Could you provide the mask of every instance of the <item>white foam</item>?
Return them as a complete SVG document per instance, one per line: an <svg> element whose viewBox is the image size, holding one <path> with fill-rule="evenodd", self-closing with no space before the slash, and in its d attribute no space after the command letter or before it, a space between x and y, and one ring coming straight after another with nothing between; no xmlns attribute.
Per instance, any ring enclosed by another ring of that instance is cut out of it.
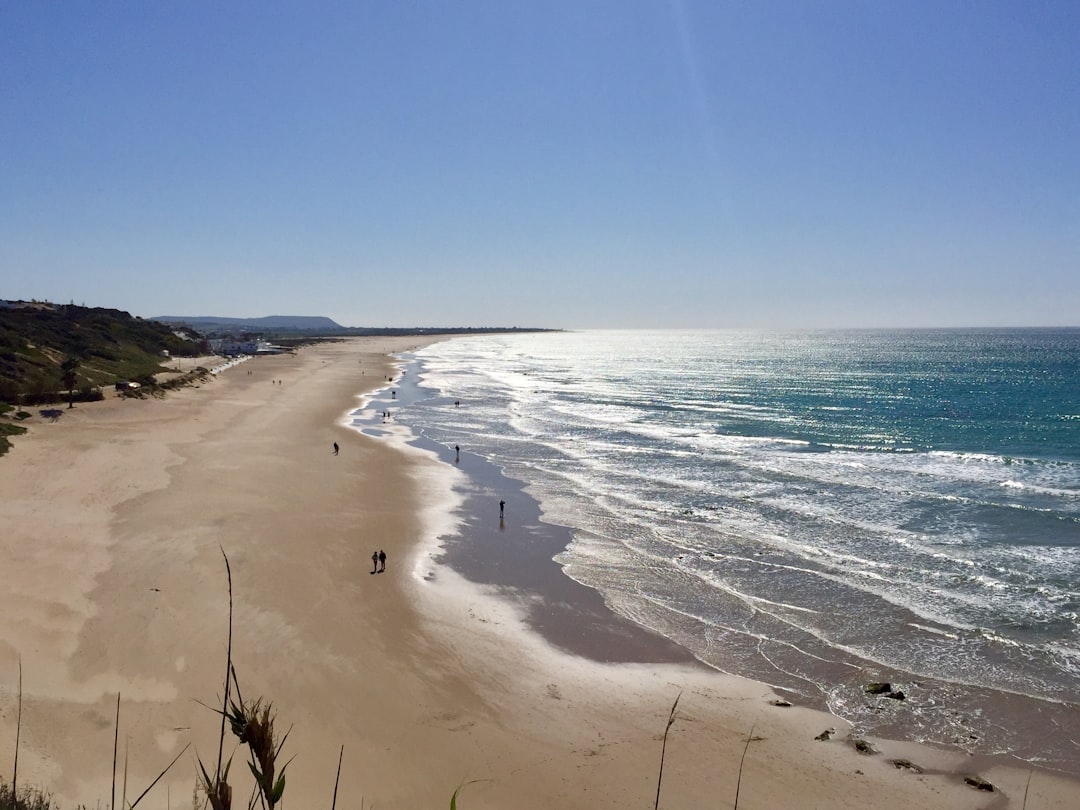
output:
<svg viewBox="0 0 1080 810"><path fill-rule="evenodd" d="M338 422L372 440L385 442L398 452L413 458L418 462L409 465L410 476L418 489L417 506L420 516L422 541L418 546L413 562L413 576L423 578L431 556L441 547L444 538L451 536L458 531L463 519L459 510L464 499L455 485L464 475L458 468L442 462L434 451L419 447L415 443L417 437L407 425L395 420L378 422L379 417L373 410L369 413L364 410L375 397L390 389L392 385L388 384L371 392L358 395L361 406L347 411ZM370 432L372 427L377 425L377 435ZM395 364L399 369L405 364Z"/></svg>
<svg viewBox="0 0 1080 810"><path fill-rule="evenodd" d="M936 627L913 622L909 622L909 626L933 634L942 636L949 639L956 640L960 638L959 634Z"/></svg>
<svg viewBox="0 0 1080 810"><path fill-rule="evenodd" d="M886 427L846 440L827 441L829 452L806 452L814 422L750 401L745 375L717 352L680 366L677 385L688 394L680 402L656 396L665 360L646 345L630 366L619 354L573 357L573 338L506 337L464 341L431 362L432 379L450 396L468 388L470 416L436 413L432 418L451 435L458 428L475 432L478 451L528 483L545 513L553 512L575 529L575 542L562 558L571 573L601 587L637 567L659 570L676 553L715 555L735 565L744 560L796 590L775 598L765 574L746 573L755 580L741 596L755 611L812 615L816 595L831 588L900 619L947 644L996 621L1047 621L1064 596L1058 586L1032 596L1033 584L1080 576L1075 545L1024 546L996 535L1020 521L1043 521L1051 513L1080 523L1080 491L1075 486L1078 465L945 450L917 453L913 442ZM685 570L704 584L686 581L691 597L708 598L707 587L725 588L723 577L700 572L689 558ZM726 435L723 425L734 421L745 429L792 435ZM634 599L663 601L644 581ZM730 383L719 370L730 367L739 381ZM843 410L818 404L813 410Z"/></svg>

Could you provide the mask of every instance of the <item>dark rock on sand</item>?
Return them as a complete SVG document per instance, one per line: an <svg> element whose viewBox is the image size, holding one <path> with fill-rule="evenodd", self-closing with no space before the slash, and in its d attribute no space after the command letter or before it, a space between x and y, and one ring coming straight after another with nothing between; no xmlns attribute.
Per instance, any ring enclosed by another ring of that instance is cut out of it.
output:
<svg viewBox="0 0 1080 810"><path fill-rule="evenodd" d="M776 699L769 701L769 705L780 707L791 707L793 704L788 701L781 699Z"/></svg>
<svg viewBox="0 0 1080 810"><path fill-rule="evenodd" d="M830 740L835 731L834 729L826 729L821 733L814 738L815 740L820 741L826 741Z"/></svg>
<svg viewBox="0 0 1080 810"><path fill-rule="evenodd" d="M870 682L865 688L865 692L868 694L886 694L892 692L892 687L891 683L885 682Z"/></svg>
<svg viewBox="0 0 1080 810"><path fill-rule="evenodd" d="M994 792L995 789L992 783L977 775L965 776L964 781L970 786L979 790L990 792Z"/></svg>
<svg viewBox="0 0 1080 810"><path fill-rule="evenodd" d="M869 755L877 754L878 752L870 742L862 739L853 739L851 742L854 747L860 754Z"/></svg>
<svg viewBox="0 0 1080 810"><path fill-rule="evenodd" d="M916 765L909 760L905 759L896 759L891 761L891 764L896 768L902 770L908 770L921 775L924 772L922 768Z"/></svg>
<svg viewBox="0 0 1080 810"><path fill-rule="evenodd" d="M906 700L906 694L901 690L894 690L896 691L891 691L884 695L888 698L901 701Z"/></svg>

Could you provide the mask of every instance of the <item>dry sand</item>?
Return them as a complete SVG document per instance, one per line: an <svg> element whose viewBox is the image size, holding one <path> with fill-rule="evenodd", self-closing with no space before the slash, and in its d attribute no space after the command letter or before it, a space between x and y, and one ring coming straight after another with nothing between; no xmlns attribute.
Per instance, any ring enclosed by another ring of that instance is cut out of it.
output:
<svg viewBox="0 0 1080 810"><path fill-rule="evenodd" d="M460 808L640 808L655 800L662 738L672 702L681 695L667 746L661 807L732 808L743 754L739 808L1075 808L1076 784L1051 774L1030 772L913 745L876 741L880 755L862 756L851 747L844 723L815 711L769 705L774 696L762 685L679 664L599 664L558 652L524 628L512 605L480 592L432 562L434 536L451 527L455 502L448 485L457 471L416 450L406 451L341 424L361 393L383 385L395 352L414 346L416 338L379 338L320 344L291 355L253 359L222 372L212 382L156 400L109 401L68 410L55 423L36 421L0 465L0 777L10 779L13 758L19 659L23 670L23 713L18 782L46 787L63 806L109 806L115 707L119 692L121 768L127 751L127 798L131 801L189 741L194 744L139 807L190 807L196 782L194 752L213 768L220 720L209 707L221 700L227 639L228 592L221 548L231 560L235 602L233 653L243 695L273 700L281 732L291 727L285 806L330 806L340 745L344 751L338 807L386 810L447 806L456 787ZM245 803L252 780L236 751L234 806ZM1000 787L993 795L966 787L961 775L977 771ZM371 575L371 551L387 550L387 572ZM920 775L889 764L900 756L927 770ZM830 742L813 738L829 726L838 730Z"/></svg>

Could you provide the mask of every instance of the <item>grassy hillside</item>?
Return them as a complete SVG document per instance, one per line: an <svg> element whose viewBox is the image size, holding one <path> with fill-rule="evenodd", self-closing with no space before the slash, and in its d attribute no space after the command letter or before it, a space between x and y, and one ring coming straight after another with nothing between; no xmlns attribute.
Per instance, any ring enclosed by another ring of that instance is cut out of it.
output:
<svg viewBox="0 0 1080 810"><path fill-rule="evenodd" d="M123 311L109 309L34 303L0 308L0 402L17 403L26 396L34 397L66 390L61 365L67 359L74 358L78 363L75 373L75 389L82 390L113 385L119 379L139 380L162 370L169 357L198 355L205 347L197 334L178 336L169 325L134 317Z"/></svg>

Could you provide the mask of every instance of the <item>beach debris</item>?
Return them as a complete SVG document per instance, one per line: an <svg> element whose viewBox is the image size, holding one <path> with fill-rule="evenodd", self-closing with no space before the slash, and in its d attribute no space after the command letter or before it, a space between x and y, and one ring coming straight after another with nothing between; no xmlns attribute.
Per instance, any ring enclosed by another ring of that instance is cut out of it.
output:
<svg viewBox="0 0 1080 810"><path fill-rule="evenodd" d="M907 759L895 759L890 762L897 770L907 770L921 775L924 772L922 768Z"/></svg>
<svg viewBox="0 0 1080 810"><path fill-rule="evenodd" d="M901 701L906 700L906 694L901 690L896 690L883 695L888 698Z"/></svg>
<svg viewBox="0 0 1080 810"><path fill-rule="evenodd" d="M868 741L858 738L852 740L850 741L858 753L865 755L873 755L878 753L877 749Z"/></svg>
<svg viewBox="0 0 1080 810"><path fill-rule="evenodd" d="M994 792L995 788L992 783L978 775L970 775L964 777L964 781L970 786L981 791Z"/></svg>
<svg viewBox="0 0 1080 810"><path fill-rule="evenodd" d="M818 741L826 741L830 740L835 733L835 729L831 728L826 729L818 735L816 735L814 739Z"/></svg>
<svg viewBox="0 0 1080 810"><path fill-rule="evenodd" d="M776 699L768 701L769 705L780 707L790 707L794 704L786 700L780 699Z"/></svg>

